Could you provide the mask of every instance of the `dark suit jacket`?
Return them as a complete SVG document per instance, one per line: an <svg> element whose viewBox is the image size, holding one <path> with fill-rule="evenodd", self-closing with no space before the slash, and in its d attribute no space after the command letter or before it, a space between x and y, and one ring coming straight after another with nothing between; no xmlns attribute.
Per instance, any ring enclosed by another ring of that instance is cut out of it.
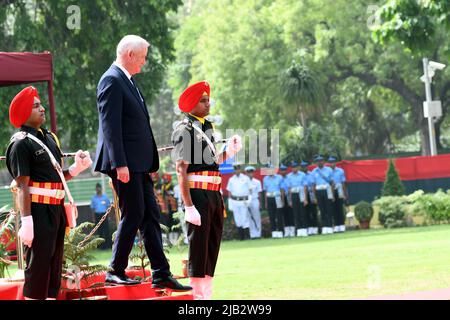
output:
<svg viewBox="0 0 450 320"><path fill-rule="evenodd" d="M120 68L112 65L101 77L97 89L97 104L99 115L99 122L98 141L94 166L95 170L106 174L118 167L127 166L130 172L137 173L156 172L159 168L159 158L156 145L150 124L149 116L146 105L141 99L136 89Z"/></svg>

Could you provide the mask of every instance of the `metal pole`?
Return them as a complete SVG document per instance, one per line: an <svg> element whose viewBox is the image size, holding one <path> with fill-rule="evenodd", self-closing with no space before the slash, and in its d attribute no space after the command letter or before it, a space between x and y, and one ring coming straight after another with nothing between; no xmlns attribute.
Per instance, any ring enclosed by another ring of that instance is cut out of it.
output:
<svg viewBox="0 0 450 320"><path fill-rule="evenodd" d="M429 137L431 156L437 155L437 151L435 133L435 129L433 119L429 114L428 118L429 136ZM428 71L428 58L423 58L423 66L424 70L425 82L426 100L428 103L432 101L431 90L431 84ZM430 110L428 110L429 112L430 114Z"/></svg>
<svg viewBox="0 0 450 320"><path fill-rule="evenodd" d="M116 224L117 228L118 228L120 221L121 215L119 205L119 201L118 196L114 188L112 181L112 179L109 179L109 185L112 190L113 196L113 200L115 212L115 216Z"/></svg>
<svg viewBox="0 0 450 320"><path fill-rule="evenodd" d="M13 180L10 187L13 197L13 204L15 215L15 229L16 249L18 268L20 270L24 270L24 264L23 253L24 255L23 249L23 245L21 240L18 234L20 226L20 217L21 215L18 203L18 191L17 186L15 180Z"/></svg>

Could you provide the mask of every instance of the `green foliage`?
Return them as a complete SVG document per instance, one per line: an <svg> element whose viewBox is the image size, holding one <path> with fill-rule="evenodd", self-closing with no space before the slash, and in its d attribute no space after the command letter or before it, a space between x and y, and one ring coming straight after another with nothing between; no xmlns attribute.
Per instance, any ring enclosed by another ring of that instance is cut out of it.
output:
<svg viewBox="0 0 450 320"><path fill-rule="evenodd" d="M173 42L171 31L175 25L168 18L167 13L176 11L182 0L112 1L97 0L89 1L80 1L76 3L80 10L80 28L68 28L67 23L73 16L66 11L73 1L65 0L53 0L39 1L20 0L8 1L0 6L0 41L3 51L18 51L41 52L47 50L53 53L54 61L54 89L59 131L63 149L93 148L96 142L98 123L96 103L96 86L101 76L115 59L116 45L125 34L138 34L150 42L148 61L142 73L135 77L149 105L159 92L167 64L173 59ZM8 117L3 117L0 128L0 144L5 146L13 129L8 121ZM9 103L20 88L10 87L1 90L0 97L2 108L6 109ZM46 85L37 84L44 103L48 106Z"/></svg>
<svg viewBox="0 0 450 320"><path fill-rule="evenodd" d="M420 215L425 217L427 223L439 224L440 223L450 223L450 189L446 194L443 190L439 190L435 193L431 194L424 194L421 196L416 198L412 206L412 210L416 215Z"/></svg>
<svg viewBox="0 0 450 320"><path fill-rule="evenodd" d="M368 221L369 223L373 216L374 212L373 208L371 204L365 201L359 201L355 206L354 210L355 216L359 222L363 222Z"/></svg>
<svg viewBox="0 0 450 320"><path fill-rule="evenodd" d="M187 2L177 16L180 26L175 38L176 62L171 66L168 84L172 88L174 101L189 83L205 79L212 84L212 98L217 102L211 112L221 113L224 119L223 128L279 128L282 138L280 142L282 150L293 150L292 139L283 137L301 124L305 131L313 122L323 128L333 127L333 139L343 139L342 156L392 153L404 148L402 138L416 134L419 140L414 145L414 151L426 152L427 140L427 126L416 106L422 103L423 87L418 79L420 70L420 60L401 50L401 45L395 43L387 47L373 42L368 24L368 4L356 0L316 1L277 0L235 1L225 4L221 0L197 1ZM447 99L450 75L442 73L443 79L435 87L441 99ZM443 37L432 46L439 58L449 45L448 38ZM315 101L319 91L323 91L323 100L314 106L308 102ZM440 135L441 122L437 122L437 135Z"/></svg>
<svg viewBox="0 0 450 320"><path fill-rule="evenodd" d="M0 278L4 278L6 274L8 266L12 263L11 262L8 255L7 248L14 240L12 236L6 243L0 241ZM13 231L13 226L14 216L12 215L2 214L8 206L0 207L0 215L1 213L0 220L0 240L6 231Z"/></svg>
<svg viewBox="0 0 450 320"><path fill-rule="evenodd" d="M146 268L150 266L150 262L147 254L142 235L139 230L138 235L138 242L133 246L137 247L137 251L130 253L129 260L138 264L137 267L142 268L143 276L142 281L146 281L152 276L150 272L147 277L147 272ZM169 229L166 225L160 224L161 232L168 235ZM165 254L168 254L168 249L164 248ZM115 234L112 236L115 237Z"/></svg>
<svg viewBox="0 0 450 320"><path fill-rule="evenodd" d="M450 48L448 38L448 32L450 28L450 0L429 0L421 1L399 0L389 0L376 12L377 22L372 29L372 37L377 44L382 45L387 51L394 48L403 49L404 53L414 60L418 71L422 69L422 57L428 57L436 61L447 61L450 54ZM449 98L450 91L449 70L440 71L433 84L436 93L441 99L445 100ZM429 151L425 154L430 154L427 129L423 120L421 123L423 112L418 112L415 117L416 124L421 127L420 136L423 154L424 149ZM438 148L442 148L443 139L440 138L442 125L447 131L449 123L445 124L445 116L436 123L437 141ZM448 108L444 105L443 110L444 115L448 114ZM417 93L423 97L423 93Z"/></svg>
<svg viewBox="0 0 450 320"><path fill-rule="evenodd" d="M446 223L450 223L450 190L446 192L439 190L435 193L425 194L422 190L418 190L413 193L406 196L390 196L382 197L374 201L373 205L379 207L379 220L381 224L387 228L410 226L415 224L411 222L412 216L424 217L423 225Z"/></svg>
<svg viewBox="0 0 450 320"><path fill-rule="evenodd" d="M382 190L382 196L397 196L404 195L405 191L404 185L403 184L400 179L397 171L395 167L394 162L391 158L389 161L389 167L387 172L386 177Z"/></svg>
<svg viewBox="0 0 450 320"><path fill-rule="evenodd" d="M184 251L185 248L184 243L184 235L182 231L182 220L184 220L184 212L180 210L178 211L173 213L173 218L174 224L171 226L170 231L173 232L179 232L179 236L177 240L176 241L175 245L179 251Z"/></svg>
<svg viewBox="0 0 450 320"><path fill-rule="evenodd" d="M381 43L396 41L401 43L407 48L412 51L418 51L427 50L426 48L434 45L433 41L435 40L439 29L443 27L450 31L450 0L433 0L421 1L399 0L390 0L378 10L378 15L382 23L373 29L373 38L377 41Z"/></svg>
<svg viewBox="0 0 450 320"><path fill-rule="evenodd" d="M323 100L323 96L324 94L323 89L317 74L311 67L305 63L298 63L293 60L291 66L282 73L281 78L281 93L288 106L296 108L298 110L300 117L299 122L303 127L307 127L305 116L308 109L318 106Z"/></svg>
<svg viewBox="0 0 450 320"><path fill-rule="evenodd" d="M133 262L137 262L139 267L141 268L143 273L143 277L142 281L146 281L151 277L151 273L147 275L146 276L147 271L146 269L150 266L150 262L146 253L146 252L142 236L140 232L138 232L138 241L136 245L135 245L138 249L138 251L133 253L129 255L129 260Z"/></svg>
<svg viewBox="0 0 450 320"><path fill-rule="evenodd" d="M409 201L407 197L401 196L385 196L374 201L372 204L379 207L379 221L384 227L389 228L406 226L406 219L408 211L408 207Z"/></svg>
<svg viewBox="0 0 450 320"><path fill-rule="evenodd" d="M90 254L93 250L97 249L99 245L103 243L105 240L96 236L94 236L87 241L80 248L79 244L84 240L87 235L82 231L86 229L92 229L95 225L89 222L85 222L70 230L69 234L65 236L64 249L63 278L75 284L81 299L81 290L80 283L83 281L87 281L90 277L101 274L108 269L106 266L100 265L90 265L89 262L93 258ZM96 286L99 284L95 284L92 286Z"/></svg>
<svg viewBox="0 0 450 320"><path fill-rule="evenodd" d="M300 159L304 159L312 161L314 155L317 154L331 155L331 154L340 156L345 152L346 138L339 134L336 126L332 125L319 124L315 122L311 122L306 130L298 126L287 129L281 138L281 148L280 153L282 156L282 161L286 163L293 161L299 161ZM334 137L331 140L330 137Z"/></svg>

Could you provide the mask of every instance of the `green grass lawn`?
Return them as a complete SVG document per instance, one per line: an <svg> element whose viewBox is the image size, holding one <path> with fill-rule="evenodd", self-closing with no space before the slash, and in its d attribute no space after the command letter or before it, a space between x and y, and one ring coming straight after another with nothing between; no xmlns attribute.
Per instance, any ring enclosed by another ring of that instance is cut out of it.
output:
<svg viewBox="0 0 450 320"><path fill-rule="evenodd" d="M214 299L353 299L444 288L450 288L450 225L394 229L380 229L364 231L352 231L347 233L303 238L247 240L242 242L236 241L223 242L217 266L214 287ZM182 250L173 247L168 254L173 274L181 274L181 260L187 256L187 247ZM111 252L95 251L95 263L108 264Z"/></svg>
<svg viewBox="0 0 450 320"><path fill-rule="evenodd" d="M450 225L437 226L394 229L383 229L364 231L354 231L340 234L302 238L250 240L241 242L237 241L223 242L217 266L214 287L214 299L349 299L410 292L450 287ZM173 247L168 255L173 274L181 274L181 260L187 256L187 247L182 251ZM97 257L101 263L108 263L110 253L102 253Z"/></svg>

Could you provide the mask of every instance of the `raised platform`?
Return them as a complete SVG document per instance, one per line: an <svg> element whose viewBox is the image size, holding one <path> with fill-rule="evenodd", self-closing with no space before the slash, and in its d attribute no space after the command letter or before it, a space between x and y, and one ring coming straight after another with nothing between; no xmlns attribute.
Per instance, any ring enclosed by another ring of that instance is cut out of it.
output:
<svg viewBox="0 0 450 320"><path fill-rule="evenodd" d="M97 286L90 288L93 284L104 283L105 277L105 273L89 278L88 281L81 281L79 289L74 288L75 286L64 280L62 281L61 290L57 300L70 300L79 299L102 300L194 300L190 291L184 292L175 292L169 289L155 289L151 288L151 282L145 282L137 285L127 286ZM22 293L23 289L23 281L12 281L8 279L0 279L0 300L24 300ZM137 276L142 277L142 270L127 270L127 274L131 279ZM145 273L150 274L150 270Z"/></svg>

